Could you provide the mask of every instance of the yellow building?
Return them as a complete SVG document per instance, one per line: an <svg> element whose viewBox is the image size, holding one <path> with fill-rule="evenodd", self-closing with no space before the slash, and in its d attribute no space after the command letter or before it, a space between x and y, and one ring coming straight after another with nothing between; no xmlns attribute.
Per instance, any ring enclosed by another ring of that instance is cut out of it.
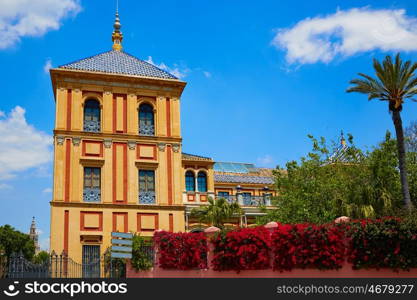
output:
<svg viewBox="0 0 417 300"><path fill-rule="evenodd" d="M73 259L78 262L100 256L110 245L110 235L112 231L127 232L139 232L143 235L152 235L155 230L183 231L205 226L189 218L190 209L206 203L209 197L226 197L231 201L238 201L245 209L246 214L239 222L244 225L259 213L258 203L270 205L269 198L273 184L270 170L257 169L252 165L244 164L216 163L210 158L182 153L180 109L180 98L186 83L166 72L123 51L119 17L117 13L113 34L113 50L73 62L50 70L56 105L56 112L54 136L54 175L53 198L51 202L51 229L50 250L60 254L63 250Z"/></svg>

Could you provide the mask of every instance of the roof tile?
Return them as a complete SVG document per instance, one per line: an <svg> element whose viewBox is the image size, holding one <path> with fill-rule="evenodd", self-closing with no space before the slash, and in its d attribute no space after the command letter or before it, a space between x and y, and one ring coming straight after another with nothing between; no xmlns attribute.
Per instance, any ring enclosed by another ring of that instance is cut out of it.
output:
<svg viewBox="0 0 417 300"><path fill-rule="evenodd" d="M135 57L122 51L111 50L103 53L60 66L59 68L64 69L98 72L138 76L151 77L165 79L178 79L177 77L149 63Z"/></svg>

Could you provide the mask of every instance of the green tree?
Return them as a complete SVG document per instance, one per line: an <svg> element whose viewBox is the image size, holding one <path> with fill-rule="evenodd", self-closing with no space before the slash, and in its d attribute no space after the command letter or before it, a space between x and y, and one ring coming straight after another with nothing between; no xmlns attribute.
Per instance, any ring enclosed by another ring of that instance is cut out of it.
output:
<svg viewBox="0 0 417 300"><path fill-rule="evenodd" d="M150 270L153 266L153 258L151 257L152 253L148 251L152 244L151 240L141 236L138 234L133 235L132 254L131 265L137 270Z"/></svg>
<svg viewBox="0 0 417 300"><path fill-rule="evenodd" d="M3 248L7 257L9 257L13 253L18 253L21 251L25 257L30 260L33 258L35 251L35 247L34 242L30 239L29 235L16 230L9 225L0 226L0 244Z"/></svg>
<svg viewBox="0 0 417 300"><path fill-rule="evenodd" d="M413 121L406 127L405 131L406 137L407 159L407 177L410 189L410 196L414 206L417 206L417 121Z"/></svg>
<svg viewBox="0 0 417 300"><path fill-rule="evenodd" d="M205 205L198 208L194 208L191 212L191 216L198 218L202 222L208 223L221 229L224 229L224 222L229 219L235 216L241 216L242 211L238 203L234 202L232 203L228 203L225 198L221 198L214 200L211 196L208 200L208 205Z"/></svg>
<svg viewBox="0 0 417 300"><path fill-rule="evenodd" d="M45 251L40 251L39 253L35 254L32 261L36 264L44 264L48 262L50 257L49 253Z"/></svg>
<svg viewBox="0 0 417 300"><path fill-rule="evenodd" d="M392 210L401 205L401 190L397 165L396 143L387 132L386 139L370 152L364 153L353 145L353 136L349 137L349 146L333 149L327 144L324 138L317 139L309 135L313 145L311 151L298 162L294 161L288 162L285 169L279 168L274 171L276 186L280 194L273 200L278 209L266 210L267 215L258 219L259 224L271 221L277 221L285 223L300 223L304 222L323 223L332 221L337 217L344 215L354 218L371 217L386 215L390 214Z"/></svg>
<svg viewBox="0 0 417 300"><path fill-rule="evenodd" d="M412 205L407 177L406 154L403 128L401 116L404 100L413 98L417 93L417 78L415 72L417 68L417 63L412 63L409 61L403 62L397 53L394 63L390 55L387 55L382 64L376 59L373 60L373 66L377 77L375 78L362 73L357 74L363 78L359 79L354 79L349 82L353 85L347 89L347 92L356 92L368 95L368 100L377 99L388 102L389 111L392 115L392 119L396 130L398 158L402 192L404 206L411 211Z"/></svg>
<svg viewBox="0 0 417 300"><path fill-rule="evenodd" d="M415 207L417 206L417 152L410 152L408 153L407 154L407 165L408 177L410 189L410 196Z"/></svg>

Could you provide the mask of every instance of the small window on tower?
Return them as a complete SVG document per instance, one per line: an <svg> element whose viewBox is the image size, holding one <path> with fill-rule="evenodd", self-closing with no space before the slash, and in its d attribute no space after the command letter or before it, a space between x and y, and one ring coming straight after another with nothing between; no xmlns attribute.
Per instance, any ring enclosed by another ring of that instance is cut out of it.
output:
<svg viewBox="0 0 417 300"><path fill-rule="evenodd" d="M101 169L96 167L85 167L84 170L84 181L83 198L84 202L100 202L101 200Z"/></svg>
<svg viewBox="0 0 417 300"><path fill-rule="evenodd" d="M154 136L155 132L154 120L154 116L153 107L150 105L145 103L140 105L139 110L139 135Z"/></svg>
<svg viewBox="0 0 417 300"><path fill-rule="evenodd" d="M100 119L100 103L96 100L90 99L85 102L84 107L84 126L83 124L84 131L91 132L100 132L101 128Z"/></svg>
<svg viewBox="0 0 417 300"><path fill-rule="evenodd" d="M139 203L142 204L155 204L155 171L153 170L139 170Z"/></svg>

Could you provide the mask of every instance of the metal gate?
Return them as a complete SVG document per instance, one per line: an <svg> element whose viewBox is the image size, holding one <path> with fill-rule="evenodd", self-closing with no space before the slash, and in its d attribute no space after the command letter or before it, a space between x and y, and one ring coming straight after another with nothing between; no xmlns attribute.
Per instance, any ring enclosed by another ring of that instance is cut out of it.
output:
<svg viewBox="0 0 417 300"><path fill-rule="evenodd" d="M82 263L77 263L67 256L65 252L59 255L52 252L48 260L41 264L36 264L26 259L22 253L12 254L7 263L7 267L3 268L4 274L0 274L2 277L11 278L121 278L125 277L125 270L126 266L124 260L116 259L112 259L108 250L100 257L100 246L86 245L83 248Z"/></svg>
<svg viewBox="0 0 417 300"><path fill-rule="evenodd" d="M100 278L100 246L98 245L83 245L82 252L83 277L84 278Z"/></svg>
<svg viewBox="0 0 417 300"><path fill-rule="evenodd" d="M11 255L7 272L7 277L10 278L49 278L50 276L49 261L42 264L35 264L25 259L22 253L16 254L16 253Z"/></svg>

